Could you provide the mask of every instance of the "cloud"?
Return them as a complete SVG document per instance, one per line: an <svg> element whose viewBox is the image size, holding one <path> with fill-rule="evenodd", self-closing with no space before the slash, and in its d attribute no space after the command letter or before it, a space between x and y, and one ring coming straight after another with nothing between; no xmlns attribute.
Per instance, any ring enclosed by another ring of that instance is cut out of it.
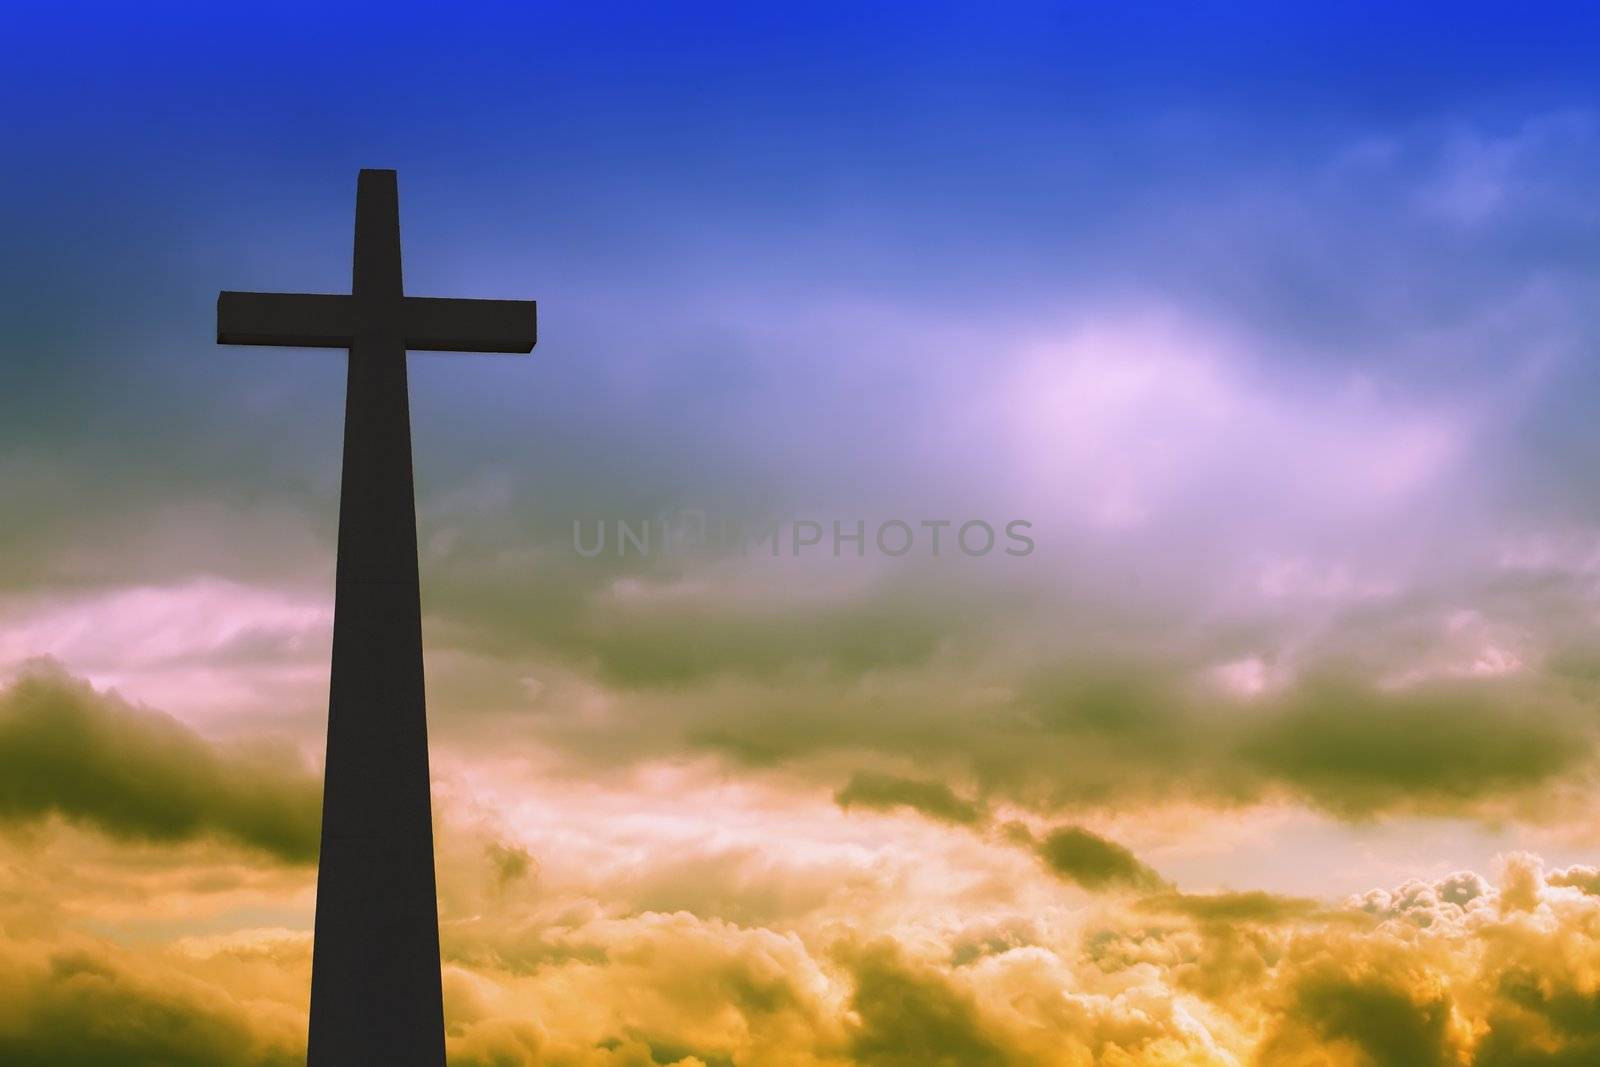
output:
<svg viewBox="0 0 1600 1067"><path fill-rule="evenodd" d="M1307 681L1288 699L1281 715L1246 733L1240 745L1244 762L1264 775L1291 784L1317 803L1341 813L1358 814L1381 809L1402 798L1445 805L1549 780L1588 756L1593 740L1579 720L1521 686L1448 683L1387 692L1335 679Z"/></svg>
<svg viewBox="0 0 1600 1067"><path fill-rule="evenodd" d="M480 1041L512 1063L612 1064L594 1050L649 1049L656 1062L757 1062L815 1067L899 1067L912 1064L1068 1066L1088 1062L1115 1064L1317 1067L1345 1062L1386 1067L1478 1067L1585 1062L1600 1044L1592 1005L1600 974L1593 962L1600 901L1538 878L1539 864L1513 860L1500 887L1469 872L1380 891L1340 906L1261 893L1159 894L1094 909L1081 925L1056 926L1041 913L1014 912L982 929L968 904L965 923L909 923L891 935L859 929L838 940L838 926L798 925L798 938L679 915L579 921L558 933L574 950L508 971L474 970L474 1004L453 1055ZM1528 894L1532 910L1502 910L1502 894ZM557 1006L578 990L595 990L578 1011Z"/></svg>
<svg viewBox="0 0 1600 1067"><path fill-rule="evenodd" d="M1575 888L1586 894L1600 896L1600 869L1592 866L1573 865L1566 868L1553 870L1545 878L1550 886Z"/></svg>
<svg viewBox="0 0 1600 1067"><path fill-rule="evenodd" d="M288 863L308 863L316 859L320 830L320 782L293 750L269 745L215 745L166 715L131 705L46 665L30 671L0 694L0 818L18 823L56 815L92 826L114 836L161 841L219 837L256 849Z"/></svg>
<svg viewBox="0 0 1600 1067"><path fill-rule="evenodd" d="M524 1064L749 1063L815 1067L831 1062L844 1045L846 1023L841 993L803 942L794 935L680 914L647 913L624 919L594 917L547 922L541 935L565 944L564 952L523 955L514 950L476 961L447 960L446 991L452 1062ZM521 925L500 932L502 937L515 936Z"/></svg>
<svg viewBox="0 0 1600 1067"><path fill-rule="evenodd" d="M477 879L479 891L446 893L441 914L451 1062L472 1065L594 1067L758 1063L784 1067L899 1067L916 1064L1070 1067L1089 1062L1164 1067L1319 1067L1331 1063L1449 1067L1505 1067L1588 1062L1600 1047L1594 991L1600 987L1600 902L1533 857L1508 856L1498 885L1470 872L1373 891L1339 905L1259 892L1184 892L1163 888L1069 903L1042 868L1012 865L1013 848L961 852L966 861L993 863L943 903L909 889L904 875L889 872L845 901L820 898L784 916L779 928L677 912L630 910L619 897L524 873L509 881L482 825L453 817L440 826L451 880ZM92 1062L274 1064L302 1055L308 934L243 930L119 948L64 925L21 916L16 882L0 883L0 920L13 935L0 952L0 1051L41 1067ZM1124 850L1075 828L1063 828L1098 865L1140 882L1152 876ZM981 840L966 827L932 824L918 829L970 845ZM188 892L212 880L197 870L163 892ZM920 852L905 862L924 866L939 859ZM68 900L55 918L66 919L82 905Z"/></svg>
<svg viewBox="0 0 1600 1067"><path fill-rule="evenodd" d="M1187 893L1162 893L1141 899L1137 906L1142 910L1184 915L1202 922L1276 924L1305 917L1322 910L1322 906L1314 900L1284 896L1262 891Z"/></svg>
<svg viewBox="0 0 1600 1067"><path fill-rule="evenodd" d="M835 802L842 808L861 807L873 810L892 810L903 806L936 820L961 825L973 825L983 822L988 816L981 804L961 798L944 782L927 781L864 771L853 775L847 784L835 794Z"/></svg>
<svg viewBox="0 0 1600 1067"><path fill-rule="evenodd" d="M780 681L724 676L702 685L625 691L606 688L580 672L544 671L538 711L515 726L497 721L588 773L605 775L660 759L697 759L711 753L738 774L772 773L845 784L837 796L850 805L915 809L936 818L977 825L977 801L945 788L948 782L972 782L986 809L1014 807L1049 817L1153 805L1196 803L1223 808L1278 803L1303 805L1351 822L1399 812L1501 819L1510 805L1532 820L1557 815L1558 786L1581 790L1596 777L1599 731L1588 706L1588 683L1537 672L1390 681L1355 654L1305 663L1245 695L1216 685L1208 666L1220 659L1191 649L1129 658L1108 650L1095 661L1080 653L1045 663L1022 663L985 652L953 652L934 664L854 675L798 669ZM872 776L854 778L865 763Z"/></svg>
<svg viewBox="0 0 1600 1067"><path fill-rule="evenodd" d="M304 1010L276 999L271 981L259 980L281 963L231 968L209 974L181 960L129 951L74 934L52 942L9 940L0 948L0 1052L7 1062L45 1067L88 1067L109 1063L207 1067L287 1067L304 1062ZM286 963L296 974L306 974L306 959Z"/></svg>
<svg viewBox="0 0 1600 1067"><path fill-rule="evenodd" d="M1304 1030L1316 1035L1309 1055L1324 1056L1330 1047L1353 1046L1375 1067L1442 1067L1463 1062L1451 1034L1451 1001L1442 992L1417 998L1413 989L1363 975L1317 974L1302 979L1295 989L1292 1013L1284 1028L1270 1038L1263 1050L1264 1059L1276 1063L1312 1062L1289 1033Z"/></svg>
<svg viewBox="0 0 1600 1067"><path fill-rule="evenodd" d="M296 712L325 698L332 611L331 597L200 575L165 583L78 588L59 596L0 597L0 678L36 659L49 658L100 688L135 694L139 700L196 721L236 716L248 709L282 717L286 705Z"/></svg>
<svg viewBox="0 0 1600 1067"><path fill-rule="evenodd" d="M859 1020L850 1034L850 1056L861 1067L920 1067L938 1065L969 1067L1005 1067L1018 1062L985 1028L971 999L931 968L918 968L905 961L894 944L881 942L861 950L851 966L855 987L849 1004Z"/></svg>
<svg viewBox="0 0 1600 1067"><path fill-rule="evenodd" d="M1037 844L1037 852L1051 871L1057 875L1092 890L1113 888L1154 889L1164 884L1158 873L1141 862L1126 848L1077 826L1065 826L1053 829Z"/></svg>

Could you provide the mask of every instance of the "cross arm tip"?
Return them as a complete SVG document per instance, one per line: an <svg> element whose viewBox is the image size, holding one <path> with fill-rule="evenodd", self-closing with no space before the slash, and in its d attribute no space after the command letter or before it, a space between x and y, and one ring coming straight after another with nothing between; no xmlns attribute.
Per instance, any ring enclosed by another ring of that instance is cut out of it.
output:
<svg viewBox="0 0 1600 1067"><path fill-rule="evenodd" d="M471 300L407 297L404 306L404 335L407 348L413 350L491 352L507 354L528 354L537 342L537 306L535 301L505 300Z"/></svg>

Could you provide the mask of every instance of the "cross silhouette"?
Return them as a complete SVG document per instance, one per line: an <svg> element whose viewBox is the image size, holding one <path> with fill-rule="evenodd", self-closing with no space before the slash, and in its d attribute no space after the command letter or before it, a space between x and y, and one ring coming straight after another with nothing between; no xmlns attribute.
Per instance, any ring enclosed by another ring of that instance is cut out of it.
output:
<svg viewBox="0 0 1600 1067"><path fill-rule="evenodd" d="M359 174L352 293L344 295L221 292L218 301L218 343L349 349L349 359L321 848L319 861L308 1052L309 1067L383 1064L387 1067L444 1067L445 1061L406 358L407 349L528 353L536 342L536 304L530 301L417 298L403 294L396 175L392 170L362 170Z"/></svg>
<svg viewBox="0 0 1600 1067"><path fill-rule="evenodd" d="M388 342L391 350L397 335L405 350L529 353L536 343L536 302L528 301L410 297L403 295L396 172L367 169L359 174L352 295L220 292L218 304L218 342L224 344L350 348L363 336Z"/></svg>

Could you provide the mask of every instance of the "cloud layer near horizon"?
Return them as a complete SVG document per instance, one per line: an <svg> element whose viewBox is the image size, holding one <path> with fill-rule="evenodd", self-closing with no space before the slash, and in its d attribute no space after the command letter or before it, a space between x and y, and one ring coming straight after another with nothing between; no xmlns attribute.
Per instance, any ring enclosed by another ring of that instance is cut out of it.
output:
<svg viewBox="0 0 1600 1067"><path fill-rule="evenodd" d="M133 706L43 663L0 693L0 822L28 822L56 816L83 822L115 836L160 841L185 841L213 835L251 847L282 861L306 865L316 859L320 829L321 783L290 744L214 745L166 714Z"/></svg>
<svg viewBox="0 0 1600 1067"><path fill-rule="evenodd" d="M1590 1008L1600 985L1600 904L1593 867L1548 871L1530 854L1506 856L1494 885L1470 871L1321 903L1260 893L1180 893L1159 887L1130 853L1083 831L1055 836L1042 853L1112 895L1088 896L1054 882L1045 867L1013 866L1016 849L941 845L918 856L883 853L873 872L837 870L852 886L848 903L821 897L759 923L713 917L734 896L766 892L754 881L731 889L694 877L679 911L650 910L613 878L595 870L575 882L519 863L508 877L473 816L447 801L440 844L446 1009L452 1065L887 1067L931 1064L1060 1067L1086 1063L1224 1067L1328 1064L1463 1067L1582 1063L1600 1053L1600 1029ZM9 871L64 851L95 863L96 879L26 900L13 874L0 881L0 1055L43 1067L98 1063L289 1064L302 1057L310 942L304 929L246 928L153 941L84 932L84 919L105 928L148 863L125 843L106 850L62 826L42 838L0 834ZM238 906L240 886L221 855L177 851L150 908L179 893L189 919ZM905 864L930 864L969 880L954 910L928 896L908 896ZM664 842L634 852L645 866L671 864L683 846ZM971 831L952 825L927 841L968 841ZM704 872L713 861L712 844L691 860Z"/></svg>

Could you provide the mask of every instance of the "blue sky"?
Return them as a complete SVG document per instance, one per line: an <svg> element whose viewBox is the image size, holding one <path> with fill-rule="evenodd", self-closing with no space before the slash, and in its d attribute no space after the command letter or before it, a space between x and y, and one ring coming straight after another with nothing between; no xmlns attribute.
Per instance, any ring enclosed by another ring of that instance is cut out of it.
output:
<svg viewBox="0 0 1600 1067"><path fill-rule="evenodd" d="M1404 212L1414 188L1479 148L1585 111L1596 90L1582 47L1591 16L1577 10L1510 22L1488 4L1283 12L1266 5L936 7L742 6L427 9L292 5L229 9L66 5L13 15L7 126L15 160L0 188L11 209L4 278L28 355L7 362L11 433L57 438L63 410L152 433L170 425L174 407L235 415L249 393L283 389L306 411L337 410L324 381L299 383L296 357L208 349L211 291L221 287L339 291L347 282L350 176L362 165L401 170L411 291L542 298L545 308L539 390L517 392L501 366L441 371L429 394L499 436L515 420L569 437L575 407L600 424L719 423L726 408L769 405L770 361L803 361L814 411L842 403L836 369L865 365L914 384L922 368L894 342L807 340L820 306L865 300L981 337L987 327L1150 294L1282 339L1279 367L1392 359L1384 341L1463 317L1471 306L1540 272L1564 284L1585 274L1586 222L1536 205L1489 231L1460 232ZM773 358L742 332L746 301L790 351ZM1556 153L1550 184L1575 190L1587 149ZM1328 179L1331 167L1363 151L1387 153L1364 173ZM1461 376L1455 366L1413 368L1427 379Z"/></svg>

